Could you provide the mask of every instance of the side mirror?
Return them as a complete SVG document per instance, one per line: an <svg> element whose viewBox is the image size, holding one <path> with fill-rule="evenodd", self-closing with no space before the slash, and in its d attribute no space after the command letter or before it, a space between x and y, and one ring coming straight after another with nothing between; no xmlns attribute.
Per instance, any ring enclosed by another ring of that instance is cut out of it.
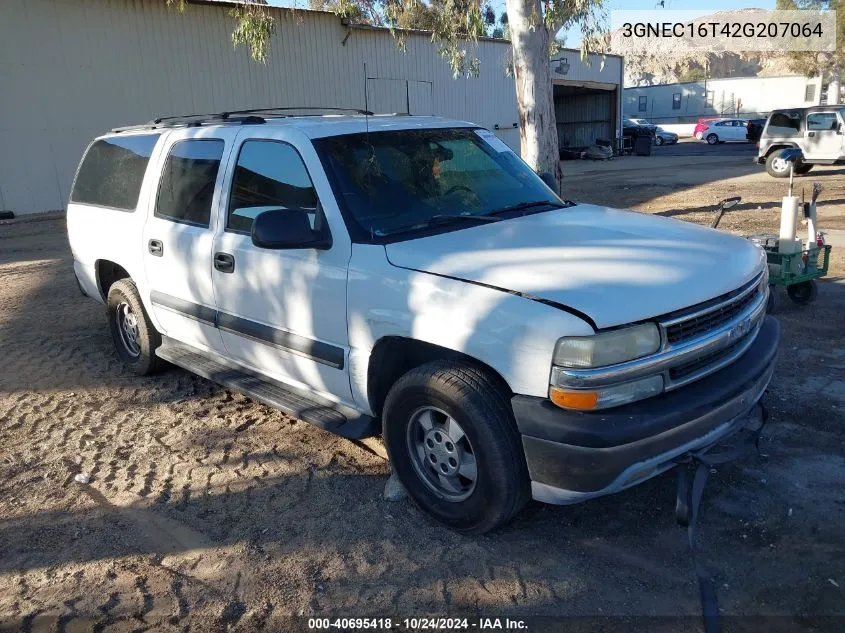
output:
<svg viewBox="0 0 845 633"><path fill-rule="evenodd" d="M738 197L733 197L725 199L719 205L725 210L729 210L735 206L741 201L741 197L737 196Z"/></svg>
<svg viewBox="0 0 845 633"><path fill-rule="evenodd" d="M302 209L275 209L261 212L253 221L251 231L251 238L254 245L265 249L310 249L325 250L331 247L331 239L327 231L322 232L312 229L310 217L315 212Z"/></svg>
<svg viewBox="0 0 845 633"><path fill-rule="evenodd" d="M558 186L556 181L553 175L548 172L543 172L540 176L543 181L550 189L556 193L558 192Z"/></svg>

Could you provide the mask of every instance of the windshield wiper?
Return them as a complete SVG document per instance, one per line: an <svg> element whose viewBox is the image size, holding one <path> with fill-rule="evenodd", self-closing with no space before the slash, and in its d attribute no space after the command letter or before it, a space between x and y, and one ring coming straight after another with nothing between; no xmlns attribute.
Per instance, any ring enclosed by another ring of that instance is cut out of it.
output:
<svg viewBox="0 0 845 633"><path fill-rule="evenodd" d="M518 203L497 209L487 214L488 216L493 215L499 215L514 211L518 211L540 206L551 206L557 208L565 208L576 205L575 203L570 201L563 201L563 205L557 202L546 200L539 200L537 201L530 201Z"/></svg>
<svg viewBox="0 0 845 633"><path fill-rule="evenodd" d="M473 215L469 214L465 215L437 214L432 216L428 220L417 226L430 226L438 224L448 223L456 220L459 221L466 221L478 223L485 223L498 222L502 218L492 217L489 215Z"/></svg>

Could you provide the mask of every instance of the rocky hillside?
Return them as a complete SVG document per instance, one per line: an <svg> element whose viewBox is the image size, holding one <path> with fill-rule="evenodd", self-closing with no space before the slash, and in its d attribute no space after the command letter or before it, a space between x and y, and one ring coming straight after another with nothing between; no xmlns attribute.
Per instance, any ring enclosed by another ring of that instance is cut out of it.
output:
<svg viewBox="0 0 845 633"><path fill-rule="evenodd" d="M625 55L625 85L630 87L703 80L705 75L709 78L792 75L796 73L790 69L785 55L779 54L754 52L744 53L707 53L698 51L646 54L635 52L626 47L625 38L618 37L619 30L611 33L609 38L612 53ZM724 21L740 17L747 18L748 14L757 13L760 9L745 9L736 11L719 11L695 21Z"/></svg>

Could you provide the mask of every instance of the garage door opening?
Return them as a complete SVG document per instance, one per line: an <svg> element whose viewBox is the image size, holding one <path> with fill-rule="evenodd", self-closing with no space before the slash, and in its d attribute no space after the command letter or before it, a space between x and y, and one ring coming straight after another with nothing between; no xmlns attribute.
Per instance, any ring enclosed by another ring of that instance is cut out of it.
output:
<svg viewBox="0 0 845 633"><path fill-rule="evenodd" d="M574 85L555 82L553 89L558 137L561 150L580 151L595 143L597 139L603 139L612 143L617 136L619 115L618 108L618 88L612 84Z"/></svg>

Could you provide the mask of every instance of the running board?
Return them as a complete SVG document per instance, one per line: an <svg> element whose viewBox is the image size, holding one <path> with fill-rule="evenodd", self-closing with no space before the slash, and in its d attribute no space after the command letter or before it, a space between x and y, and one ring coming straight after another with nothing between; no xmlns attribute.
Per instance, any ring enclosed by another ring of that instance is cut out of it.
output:
<svg viewBox="0 0 845 633"><path fill-rule="evenodd" d="M231 389L242 393L266 405L314 425L322 429L350 439L359 439L378 435L380 431L378 421L349 407L337 404L310 393L306 393L268 379L239 366L215 353L201 350L163 336L163 343L156 351L157 356L177 366Z"/></svg>

